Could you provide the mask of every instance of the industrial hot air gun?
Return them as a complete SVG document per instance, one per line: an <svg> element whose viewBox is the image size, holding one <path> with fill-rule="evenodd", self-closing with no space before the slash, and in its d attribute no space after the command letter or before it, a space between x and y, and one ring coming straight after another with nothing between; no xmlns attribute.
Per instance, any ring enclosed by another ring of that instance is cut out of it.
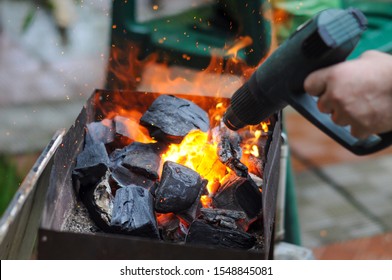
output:
<svg viewBox="0 0 392 280"><path fill-rule="evenodd" d="M232 130L236 130L248 125L257 124L289 104L311 122L339 143L352 152L358 155L364 155L378 151L392 144L392 132L371 136L366 139L358 139L350 134L350 128L337 125L331 120L330 115L322 113L318 110L317 99L305 93L303 86L305 78L313 71L344 61L358 43L361 34L366 28L367 20L361 11L351 8L346 10L338 9L329 9L321 12L303 24L261 64L246 83L235 92L231 99L231 103L223 118L225 125Z"/></svg>

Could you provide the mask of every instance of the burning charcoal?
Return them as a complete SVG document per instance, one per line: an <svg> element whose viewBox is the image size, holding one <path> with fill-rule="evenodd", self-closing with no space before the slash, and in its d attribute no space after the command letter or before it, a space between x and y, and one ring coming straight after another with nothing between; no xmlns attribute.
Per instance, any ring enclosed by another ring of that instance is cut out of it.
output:
<svg viewBox="0 0 392 280"><path fill-rule="evenodd" d="M183 211L177 213L177 215L186 221L186 222L191 223L194 221L199 214L200 213L201 205L200 199L202 195L206 193L206 189L205 188L208 182L207 180L202 180L202 186L200 190L200 192L192 205L187 209Z"/></svg>
<svg viewBox="0 0 392 280"><path fill-rule="evenodd" d="M193 244L200 244L209 245L227 248L240 249L249 249L253 247L256 243L256 239L254 236L242 231L230 229L223 228L208 224L205 221L197 220L191 224L188 234L186 238L186 243Z"/></svg>
<svg viewBox="0 0 392 280"><path fill-rule="evenodd" d="M251 144L256 145L256 146L258 150L258 154L257 158L264 162L266 161L266 153L268 149L268 146L271 140L272 132L273 131L268 132L260 132L261 135L259 137L256 142L255 144L253 140ZM254 139L255 136L254 133L253 133L248 130L241 130L238 132L241 138L241 139L245 139L245 143L247 142L246 139L250 139Z"/></svg>
<svg viewBox="0 0 392 280"><path fill-rule="evenodd" d="M233 158L230 159L230 160L224 163L224 164L232 170L238 175L236 176L244 177L248 176L248 169L240 160Z"/></svg>
<svg viewBox="0 0 392 280"><path fill-rule="evenodd" d="M183 221L180 220L177 216L172 213L167 213L169 214L158 214L157 219L158 220L158 224L161 234L163 240L167 241L176 242L180 242L184 241L188 230Z"/></svg>
<svg viewBox="0 0 392 280"><path fill-rule="evenodd" d="M141 187L135 185L131 185L118 189L115 196L112 216L111 225L115 230L119 230L121 232L136 236L142 236L158 238L159 237L158 228L153 208L153 198L149 191Z"/></svg>
<svg viewBox="0 0 392 280"><path fill-rule="evenodd" d="M244 212L224 209L220 209L202 208L201 211L204 220L209 222L211 223L215 223L223 227L233 229L237 229L236 221L241 219L245 219L246 218L246 214Z"/></svg>
<svg viewBox="0 0 392 280"><path fill-rule="evenodd" d="M242 151L240 145L241 139L237 132L229 130L226 126L222 125L213 129L213 136L215 140L218 144L217 151L220 161L236 173L239 177L248 177L248 168L240 160L242 155Z"/></svg>
<svg viewBox="0 0 392 280"><path fill-rule="evenodd" d="M200 197L204 190L207 183L207 180L202 180L199 174L191 169L182 165L172 162L166 161L163 166L161 181L156 191L156 197L155 208L157 212L164 213L174 212L173 213L188 212L185 210L190 210L187 215L195 216L197 211L200 206Z"/></svg>
<svg viewBox="0 0 392 280"><path fill-rule="evenodd" d="M81 198L89 212L91 217L96 224L103 230L107 232L110 231L110 225L112 217L113 206L113 202L114 198L112 194L108 179L111 172L107 171L105 176L99 184L94 188L86 189L81 192Z"/></svg>
<svg viewBox="0 0 392 280"><path fill-rule="evenodd" d="M253 173L254 174L260 178L263 178L263 161L259 158L251 154L244 154L242 158L243 162L247 164L246 165L248 168L249 173Z"/></svg>
<svg viewBox="0 0 392 280"><path fill-rule="evenodd" d="M86 143L86 145L90 145L96 143L102 143L106 144L110 143L114 141L114 131L113 124L112 120L106 119L105 119L100 122L94 122L87 124L87 130L85 139Z"/></svg>
<svg viewBox="0 0 392 280"><path fill-rule="evenodd" d="M106 150L104 143L95 143L85 147L84 149L77 157L76 165L73 173L73 177L75 185L77 192L79 192L81 188L92 188L96 186L100 182L102 177L104 176L110 165L110 162Z"/></svg>
<svg viewBox="0 0 392 280"><path fill-rule="evenodd" d="M220 215L234 219L234 220L245 219L246 217L245 213L241 211L237 211L225 209L221 209L203 208L201 211L204 217L210 217L207 219L213 219L218 216Z"/></svg>
<svg viewBox="0 0 392 280"><path fill-rule="evenodd" d="M170 95L161 95L156 99L145 113L140 120L140 123L144 126L148 128L151 137L161 141L179 143L182 141L183 137L187 135L192 130L199 129L205 132L207 132L209 128L209 119L207 113L195 104L192 102L185 99L181 99Z"/></svg>
<svg viewBox="0 0 392 280"><path fill-rule="evenodd" d="M256 217L261 213L262 207L262 196L260 190L250 177L245 178L234 175L229 175L224 181L218 191L215 195L213 199L213 206L216 208L220 208L233 210L244 211L249 219L252 219Z"/></svg>

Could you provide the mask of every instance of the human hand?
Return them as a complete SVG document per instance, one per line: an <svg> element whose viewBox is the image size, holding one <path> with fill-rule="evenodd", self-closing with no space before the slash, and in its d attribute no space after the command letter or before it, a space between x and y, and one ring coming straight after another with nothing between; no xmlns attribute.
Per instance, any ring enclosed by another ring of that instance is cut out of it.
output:
<svg viewBox="0 0 392 280"><path fill-rule="evenodd" d="M350 61L346 61L311 73L304 81L304 88L310 95L319 96L318 107L321 112L331 114L331 118L337 125L350 125L352 135L358 138L365 138L372 134L377 134L385 132L392 131L392 55L376 51L367 51L358 59Z"/></svg>

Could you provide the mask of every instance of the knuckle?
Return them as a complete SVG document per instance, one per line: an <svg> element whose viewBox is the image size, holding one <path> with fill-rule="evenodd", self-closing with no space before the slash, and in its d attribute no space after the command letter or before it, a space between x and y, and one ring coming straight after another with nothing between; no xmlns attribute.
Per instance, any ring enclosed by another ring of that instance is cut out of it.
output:
<svg viewBox="0 0 392 280"><path fill-rule="evenodd" d="M378 52L374 50L368 50L364 52L363 52L361 56L359 57L362 58L368 58L373 57L377 55L378 55L379 52Z"/></svg>
<svg viewBox="0 0 392 280"><path fill-rule="evenodd" d="M339 80L342 76L343 75L347 72L346 67L347 64L345 63L341 63L336 65L332 67L331 67L327 77L329 80L330 81L335 81Z"/></svg>
<svg viewBox="0 0 392 280"><path fill-rule="evenodd" d="M333 104L338 105L343 103L344 99L340 93L340 92L334 89L333 88L330 92L329 97L330 102Z"/></svg>

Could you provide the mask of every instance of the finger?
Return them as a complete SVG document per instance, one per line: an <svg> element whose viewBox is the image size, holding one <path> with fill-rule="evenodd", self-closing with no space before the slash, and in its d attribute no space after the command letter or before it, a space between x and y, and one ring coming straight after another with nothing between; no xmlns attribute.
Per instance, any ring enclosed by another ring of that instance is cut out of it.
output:
<svg viewBox="0 0 392 280"><path fill-rule="evenodd" d="M307 93L314 96L321 96L325 91L327 87L327 78L328 70L326 69L321 69L323 70L319 70L312 73L305 79L304 84L304 88Z"/></svg>
<svg viewBox="0 0 392 280"><path fill-rule="evenodd" d="M334 110L333 106L329 99L327 95L323 95L318 99L318 103L317 104L320 111L320 112L328 114L332 114L332 113Z"/></svg>
<svg viewBox="0 0 392 280"><path fill-rule="evenodd" d="M333 111L331 114L331 118L334 123L341 126L345 126L350 124L350 122L349 118L339 113L339 111Z"/></svg>
<svg viewBox="0 0 392 280"><path fill-rule="evenodd" d="M355 137L361 139L365 139L371 135L368 131L359 126L353 125L351 127L351 134Z"/></svg>

